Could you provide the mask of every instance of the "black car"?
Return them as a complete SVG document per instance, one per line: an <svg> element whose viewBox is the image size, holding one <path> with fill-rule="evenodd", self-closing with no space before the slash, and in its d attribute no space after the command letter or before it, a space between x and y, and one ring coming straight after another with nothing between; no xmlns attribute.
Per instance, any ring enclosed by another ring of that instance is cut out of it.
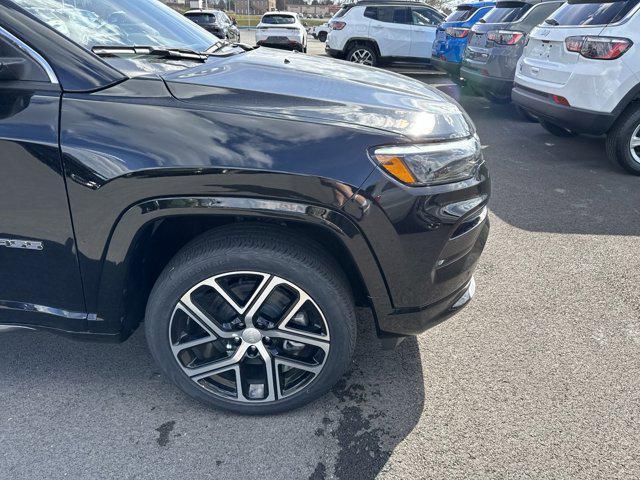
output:
<svg viewBox="0 0 640 480"><path fill-rule="evenodd" d="M328 391L349 365L356 341L356 304L371 309L379 337L390 347L406 336L419 334L465 307L475 292L473 273L488 235L489 178L473 124L463 110L447 96L416 80L360 65L265 48L226 44L155 0L81 2L97 16L90 25L67 3L64 23L48 9L53 0L0 0L0 266L0 323L6 328L36 328L85 339L123 341L143 322L151 353L165 374L184 391L207 404L242 413L273 413L303 405ZM114 8L144 25L158 43L153 46L129 45L127 33L106 21Z"/></svg>
<svg viewBox="0 0 640 480"><path fill-rule="evenodd" d="M183 15L187 18L219 38L236 42L240 41L240 32L234 21L229 18L225 12L217 10L189 10Z"/></svg>

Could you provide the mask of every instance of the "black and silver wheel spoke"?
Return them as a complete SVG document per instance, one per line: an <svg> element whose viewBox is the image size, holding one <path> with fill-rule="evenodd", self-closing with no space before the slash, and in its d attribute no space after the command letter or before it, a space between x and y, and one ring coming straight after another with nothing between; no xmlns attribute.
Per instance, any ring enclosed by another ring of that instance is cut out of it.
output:
<svg viewBox="0 0 640 480"><path fill-rule="evenodd" d="M371 66L373 62L373 58L371 54L368 50L364 49L358 49L353 52L350 59L353 62Z"/></svg>
<svg viewBox="0 0 640 480"><path fill-rule="evenodd" d="M292 395L310 383L322 371L330 349L330 337L327 322L321 310L309 295L291 282L276 276L255 272L244 272L227 273L210 278L194 286L181 297L171 319L169 336L173 354L181 368L192 380L210 392L240 402L269 402Z"/></svg>

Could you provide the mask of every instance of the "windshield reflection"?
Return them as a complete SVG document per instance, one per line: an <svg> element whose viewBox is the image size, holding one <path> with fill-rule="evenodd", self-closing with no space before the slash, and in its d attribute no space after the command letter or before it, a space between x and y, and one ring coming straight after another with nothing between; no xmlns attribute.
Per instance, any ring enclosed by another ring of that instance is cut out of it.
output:
<svg viewBox="0 0 640 480"><path fill-rule="evenodd" d="M185 48L203 52L220 39L201 28L175 11L156 0L12 0L17 4L37 17L42 21L62 34L89 49L95 46L121 46L144 45L162 46L174 48Z"/></svg>

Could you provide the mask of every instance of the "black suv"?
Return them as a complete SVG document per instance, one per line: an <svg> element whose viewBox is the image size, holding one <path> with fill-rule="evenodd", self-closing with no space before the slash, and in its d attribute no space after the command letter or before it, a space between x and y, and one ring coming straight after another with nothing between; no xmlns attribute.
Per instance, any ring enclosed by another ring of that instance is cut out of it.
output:
<svg viewBox="0 0 640 480"><path fill-rule="evenodd" d="M244 413L276 412L299 406L325 393L348 367L356 339L355 305L371 308L379 336L390 346L447 318L467 304L476 289L472 275L488 234L487 205L491 185L473 124L459 106L439 91L406 77L330 59L222 42L155 0L85 1L82 9L66 5L61 16L55 0L0 0L0 203L2 207L0 242L0 323L6 328L36 328L87 339L123 341L143 322L151 352L165 374L184 391L210 405ZM123 31L108 21L115 11L145 28Z"/></svg>
<svg viewBox="0 0 640 480"><path fill-rule="evenodd" d="M217 10L191 10L184 13L185 17L192 21L219 38L237 42L240 41L240 31L232 20L227 16L225 12Z"/></svg>

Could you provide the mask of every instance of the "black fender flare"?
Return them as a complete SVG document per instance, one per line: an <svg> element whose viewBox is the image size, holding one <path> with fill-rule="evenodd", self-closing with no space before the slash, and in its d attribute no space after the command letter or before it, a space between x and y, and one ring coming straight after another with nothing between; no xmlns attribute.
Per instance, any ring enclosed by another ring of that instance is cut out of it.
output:
<svg viewBox="0 0 640 480"><path fill-rule="evenodd" d="M350 255L364 285L374 312L386 313L392 310L389 292L380 266L364 235L354 221L343 212L333 209L296 202L238 197L185 196L181 197L163 197L144 200L130 207L123 213L113 229L104 258L100 277L97 310L95 315L89 316L95 321L89 321L89 330L96 333L117 333L125 338L141 319L131 318L132 312L126 302L128 280L135 257L136 240L145 227L158 219L182 216L219 216L248 217L269 220L292 221L314 225L324 229L340 242Z"/></svg>

